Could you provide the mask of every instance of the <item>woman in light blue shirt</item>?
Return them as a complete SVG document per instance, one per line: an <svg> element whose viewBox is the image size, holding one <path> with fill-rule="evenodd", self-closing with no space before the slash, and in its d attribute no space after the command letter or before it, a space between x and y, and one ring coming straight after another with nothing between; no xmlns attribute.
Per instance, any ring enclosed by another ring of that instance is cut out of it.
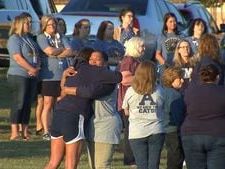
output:
<svg viewBox="0 0 225 169"><path fill-rule="evenodd" d="M93 46L96 49L106 53L108 57L108 64L111 65L117 65L119 62L123 57L125 53L124 48L124 46L116 40L113 39L114 29L114 24L110 21L102 21L98 29L97 35L97 39Z"/></svg>
<svg viewBox="0 0 225 169"><path fill-rule="evenodd" d="M41 27L42 33L37 37L37 41L44 54L41 60L42 65L40 72L40 78L42 82L41 89L41 93L44 98L43 102L42 119L43 128L44 132L43 137L44 140L50 140L49 125L51 109L52 109L55 100L60 94L60 82L63 71L68 66L66 57L68 57L73 54L69 44L66 38L61 34L57 33L57 23L55 19L51 16L43 16L41 20Z"/></svg>
<svg viewBox="0 0 225 169"><path fill-rule="evenodd" d="M164 23L162 31L162 34L158 37L157 42L157 44L156 59L160 65L168 64L171 65L172 63L173 58L176 45L177 45L177 43L180 39L180 37L177 26L177 19L174 13L166 13L164 17Z"/></svg>
<svg viewBox="0 0 225 169"><path fill-rule="evenodd" d="M18 124L22 124L22 135L23 139L27 140L29 139L28 126L31 111L31 107L32 101L36 92L37 77L39 70L39 61L40 51L38 46L33 40L30 35L31 27L31 23L29 19L24 15L19 15L21 16L16 16L12 24L9 35L10 35L7 46L10 56L10 64L7 75L8 75L8 80L11 90L13 98L12 98L10 118L11 124L11 133L10 140L19 140L19 128Z"/></svg>
<svg viewBox="0 0 225 169"><path fill-rule="evenodd" d="M85 47L92 47L92 43L88 38L88 37L90 33L91 26L90 25L90 21L87 19L82 19L80 20L76 23L75 23L74 27L73 38L71 42L71 48L72 48L74 52L78 52Z"/></svg>

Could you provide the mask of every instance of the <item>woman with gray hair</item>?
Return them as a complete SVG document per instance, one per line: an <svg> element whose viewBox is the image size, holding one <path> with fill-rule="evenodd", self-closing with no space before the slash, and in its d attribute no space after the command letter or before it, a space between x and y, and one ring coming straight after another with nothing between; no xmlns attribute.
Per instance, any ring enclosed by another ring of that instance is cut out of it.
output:
<svg viewBox="0 0 225 169"><path fill-rule="evenodd" d="M126 117L122 108L122 104L125 94L126 91L130 86L134 76L135 71L140 62L140 58L144 55L145 50L145 46L144 41L142 38L138 37L133 37L124 44L125 48L125 55L121 62L119 66L119 70L122 74L122 81L119 85L118 96L118 110L123 118L124 126L124 164L127 165L131 165L135 164L135 162L133 154L129 144L128 137L128 128L129 124L127 115Z"/></svg>

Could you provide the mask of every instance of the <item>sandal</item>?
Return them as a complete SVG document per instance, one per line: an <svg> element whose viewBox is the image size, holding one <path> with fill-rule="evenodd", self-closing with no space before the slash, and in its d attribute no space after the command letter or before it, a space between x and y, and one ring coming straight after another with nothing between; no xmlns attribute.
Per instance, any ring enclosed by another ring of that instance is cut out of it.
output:
<svg viewBox="0 0 225 169"><path fill-rule="evenodd" d="M10 140L11 141L19 141L20 140L20 136L18 136L12 137L11 135Z"/></svg>
<svg viewBox="0 0 225 169"><path fill-rule="evenodd" d="M38 136L42 135L43 129L44 128L40 128L42 129L36 130L36 136Z"/></svg>
<svg viewBox="0 0 225 169"><path fill-rule="evenodd" d="M30 137L28 136L23 136L23 141L29 141L30 139Z"/></svg>

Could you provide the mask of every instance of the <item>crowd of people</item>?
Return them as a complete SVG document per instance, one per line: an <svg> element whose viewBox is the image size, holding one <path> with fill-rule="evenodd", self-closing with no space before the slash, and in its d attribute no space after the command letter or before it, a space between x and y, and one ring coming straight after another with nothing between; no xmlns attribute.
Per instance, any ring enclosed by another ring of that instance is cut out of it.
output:
<svg viewBox="0 0 225 169"><path fill-rule="evenodd" d="M143 59L145 52L145 42L138 21L133 10L128 8L122 10L119 16L121 24L118 28L110 21L103 21L99 26L95 41L89 39L91 25L87 17L74 24L74 29L71 41L66 35L66 22L61 18L56 18L52 16L42 16L41 21L41 33L36 37L30 33L32 20L30 13L22 13L13 20L7 45L10 56L10 65L8 71L8 82L11 89L12 99L10 117L11 129L10 141L22 139L28 141L30 137L29 122L32 103L36 99L36 135L42 135L42 139L51 141L51 152L50 159L44 169L57 169L64 158L66 169L77 169L85 141L87 149L90 169L112 169L113 154L115 150L115 145L120 144L122 132L123 136L124 165L141 169L159 169L161 152L165 144L167 155L167 169L182 169L185 160L188 169L224 169L225 163L225 96L224 75L225 67L220 46L215 36L207 32L205 21L200 18L193 20L189 28L188 35L183 34L178 30L176 16L172 13L165 14L163 23L162 32L157 39L155 57L151 61Z"/></svg>

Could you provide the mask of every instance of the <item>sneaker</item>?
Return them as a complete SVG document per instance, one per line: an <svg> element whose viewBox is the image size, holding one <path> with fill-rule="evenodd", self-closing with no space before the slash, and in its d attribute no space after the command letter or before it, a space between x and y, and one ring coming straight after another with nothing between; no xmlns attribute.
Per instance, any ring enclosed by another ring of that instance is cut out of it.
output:
<svg viewBox="0 0 225 169"><path fill-rule="evenodd" d="M44 133L42 139L45 140L49 141L51 138L49 133L45 133L45 135Z"/></svg>

